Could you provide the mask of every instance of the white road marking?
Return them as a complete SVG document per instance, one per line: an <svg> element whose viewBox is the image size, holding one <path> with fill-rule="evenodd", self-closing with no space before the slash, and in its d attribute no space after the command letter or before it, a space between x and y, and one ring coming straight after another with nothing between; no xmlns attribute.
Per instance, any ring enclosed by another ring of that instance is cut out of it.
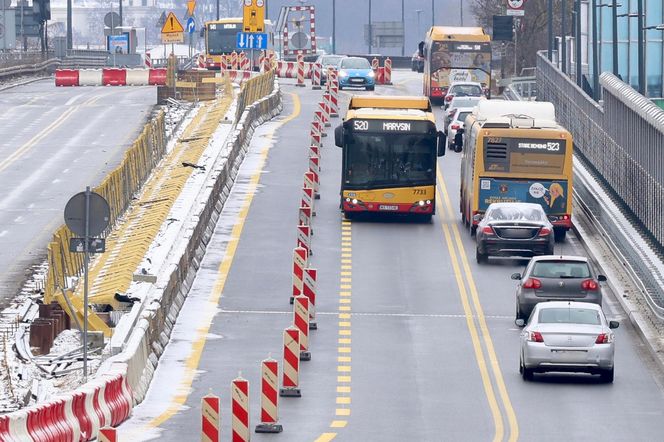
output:
<svg viewBox="0 0 664 442"><path fill-rule="evenodd" d="M0 237L4 237L8 232L8 230L2 230L4 231L0 232Z"/></svg>
<svg viewBox="0 0 664 442"><path fill-rule="evenodd" d="M69 106L74 104L83 94L79 94L69 99L65 104L65 106Z"/></svg>
<svg viewBox="0 0 664 442"><path fill-rule="evenodd" d="M23 216L19 216L13 220L15 221L13 222L17 223L21 223L23 221L24 217Z"/></svg>

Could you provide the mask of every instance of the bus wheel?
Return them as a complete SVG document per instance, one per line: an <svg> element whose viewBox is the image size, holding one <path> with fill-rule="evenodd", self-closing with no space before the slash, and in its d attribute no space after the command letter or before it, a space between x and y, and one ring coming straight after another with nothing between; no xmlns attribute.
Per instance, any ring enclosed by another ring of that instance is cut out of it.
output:
<svg viewBox="0 0 664 442"><path fill-rule="evenodd" d="M421 217L422 223L431 223L433 215L431 214L426 214Z"/></svg>
<svg viewBox="0 0 664 442"><path fill-rule="evenodd" d="M563 229L554 229L554 233L555 241L558 242L564 242L566 238L567 230Z"/></svg>
<svg viewBox="0 0 664 442"><path fill-rule="evenodd" d="M350 220L352 220L353 219L355 214L351 212L344 212L344 215L345 219Z"/></svg>

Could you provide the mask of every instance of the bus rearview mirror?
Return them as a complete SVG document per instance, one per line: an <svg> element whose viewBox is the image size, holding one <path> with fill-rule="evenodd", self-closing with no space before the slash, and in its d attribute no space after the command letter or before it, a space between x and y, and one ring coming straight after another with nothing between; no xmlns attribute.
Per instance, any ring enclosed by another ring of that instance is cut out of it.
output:
<svg viewBox="0 0 664 442"><path fill-rule="evenodd" d="M437 135L437 156L440 157L445 155L446 151L447 139L447 135L443 132L438 130Z"/></svg>
<svg viewBox="0 0 664 442"><path fill-rule="evenodd" d="M344 135L344 129L342 124L341 124L336 127L334 132L335 136L335 145L338 147L343 147Z"/></svg>
<svg viewBox="0 0 664 442"><path fill-rule="evenodd" d="M418 45L418 53L420 57L424 58L425 56L425 45L424 41L421 41Z"/></svg>
<svg viewBox="0 0 664 442"><path fill-rule="evenodd" d="M454 140L455 152L461 152L463 147L463 137L464 129L459 128L456 133Z"/></svg>

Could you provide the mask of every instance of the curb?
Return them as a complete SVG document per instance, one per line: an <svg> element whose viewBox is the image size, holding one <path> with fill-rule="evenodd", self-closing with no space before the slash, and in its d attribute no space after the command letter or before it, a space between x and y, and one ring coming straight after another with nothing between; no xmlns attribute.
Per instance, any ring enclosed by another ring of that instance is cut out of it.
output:
<svg viewBox="0 0 664 442"><path fill-rule="evenodd" d="M51 78L50 74L49 76L48 76L33 78L19 82L20 83L15 83L4 86L0 86L0 92L17 87L29 84L35 82L43 80L46 80Z"/></svg>

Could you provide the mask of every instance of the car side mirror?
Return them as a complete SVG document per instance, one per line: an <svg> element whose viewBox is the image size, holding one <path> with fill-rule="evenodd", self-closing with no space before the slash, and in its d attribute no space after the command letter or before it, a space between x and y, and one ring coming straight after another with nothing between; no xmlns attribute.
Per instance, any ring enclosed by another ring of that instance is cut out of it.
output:
<svg viewBox="0 0 664 442"><path fill-rule="evenodd" d="M611 329L615 329L619 327L619 322L617 321L609 321L609 328Z"/></svg>
<svg viewBox="0 0 664 442"><path fill-rule="evenodd" d="M597 276L598 281L601 282L605 282L607 281L607 277L604 275L601 274Z"/></svg>
<svg viewBox="0 0 664 442"><path fill-rule="evenodd" d="M421 41L418 45L418 53L420 57L424 58L425 56L425 45L424 41Z"/></svg>
<svg viewBox="0 0 664 442"><path fill-rule="evenodd" d="M343 147L344 135L344 131L343 124L341 124L336 127L334 132L335 136L335 145L339 147Z"/></svg>
<svg viewBox="0 0 664 442"><path fill-rule="evenodd" d="M437 135L437 156L440 157L445 155L446 151L447 139L447 135L443 132L438 130Z"/></svg>
<svg viewBox="0 0 664 442"><path fill-rule="evenodd" d="M519 273L514 273L511 275L511 279L514 280L521 280L521 274Z"/></svg>
<svg viewBox="0 0 664 442"><path fill-rule="evenodd" d="M521 318L517 319L515 321L516 326L520 327L524 327L525 325L525 320Z"/></svg>
<svg viewBox="0 0 664 442"><path fill-rule="evenodd" d="M455 148L455 152L461 152L463 148L463 137L464 129L459 128L455 135L454 142Z"/></svg>

